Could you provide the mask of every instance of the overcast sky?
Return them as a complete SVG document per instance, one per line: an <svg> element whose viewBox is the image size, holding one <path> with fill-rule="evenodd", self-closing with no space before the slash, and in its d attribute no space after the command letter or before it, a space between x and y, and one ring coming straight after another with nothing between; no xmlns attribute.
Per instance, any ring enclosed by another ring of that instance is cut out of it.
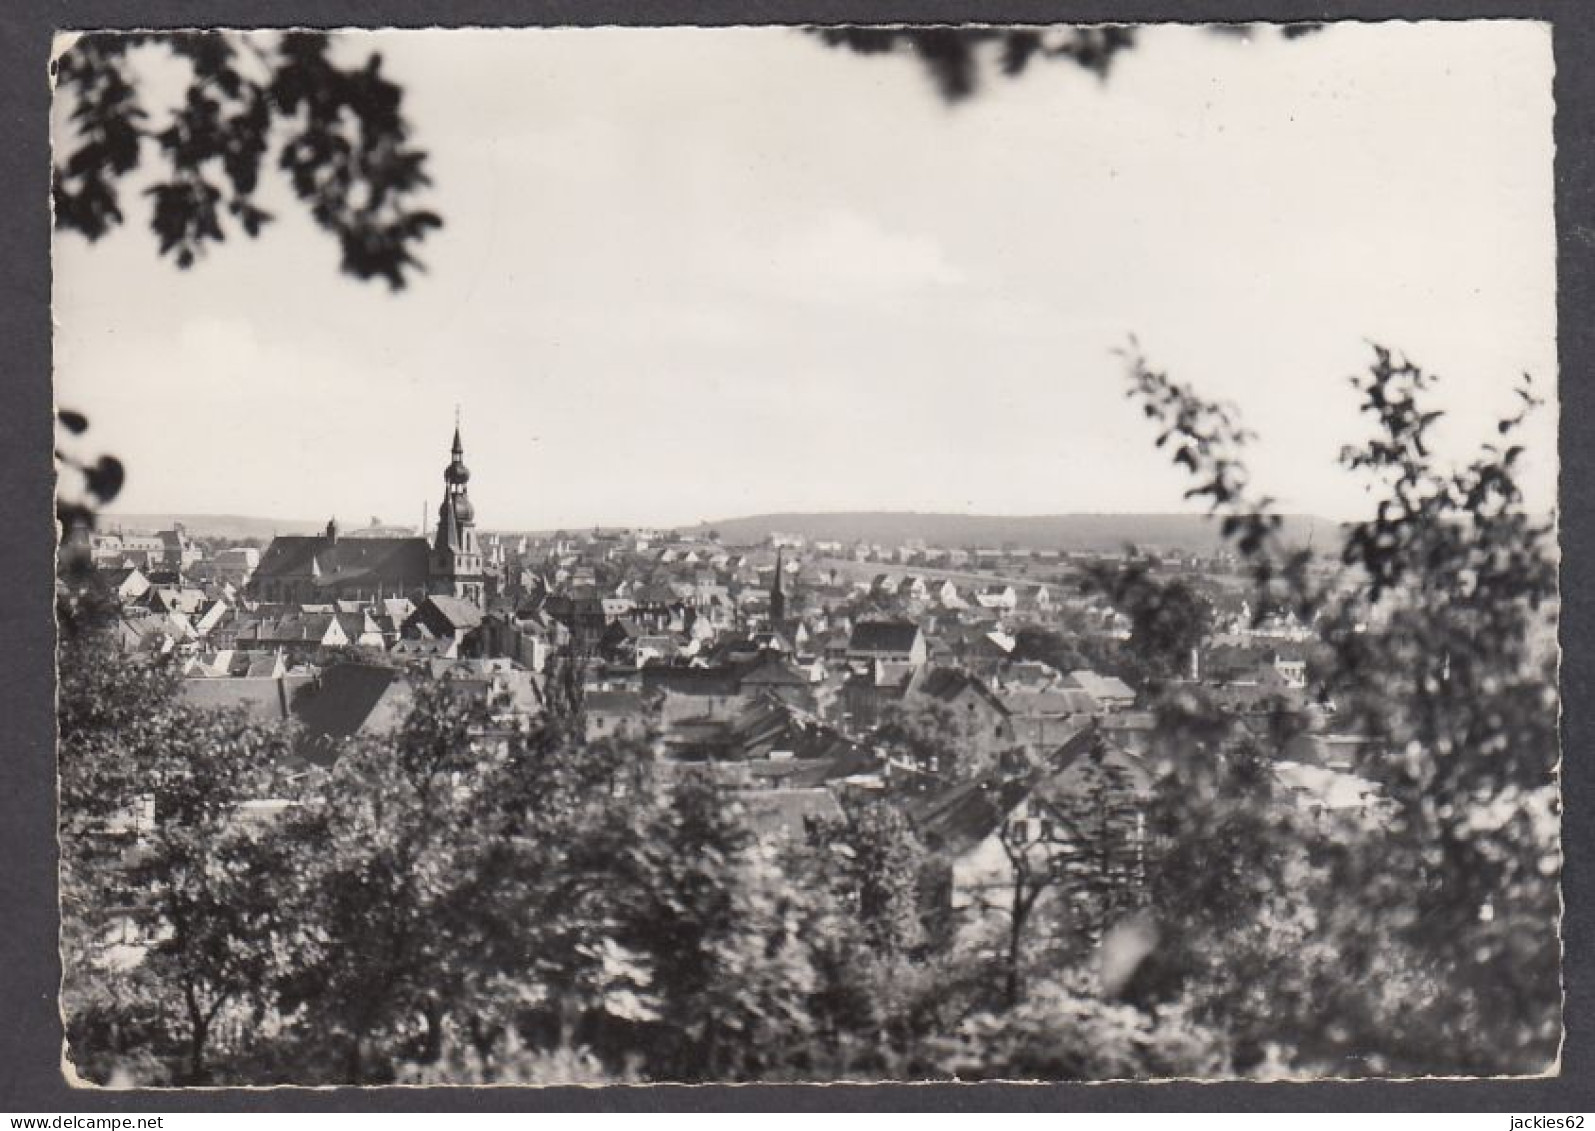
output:
<svg viewBox="0 0 1595 1131"><path fill-rule="evenodd" d="M1364 433L1346 377L1367 363L1369 339L1396 345L1439 374L1452 452L1489 438L1523 370L1555 388L1550 34L1541 24L1438 22L1339 26L1301 40L1239 40L1181 27L1150 29L1103 82L1071 65L1046 64L949 108L914 60L855 57L788 29L417 32L348 36L348 58L379 48L430 160L445 228L422 248L429 272L400 294L338 274L336 246L274 193L262 199L281 218L254 244L235 237L187 273L156 257L144 200L125 195L132 226L91 248L73 234L57 238L57 399L90 415L92 448L122 455L130 477L117 509L416 523L424 500L435 510L458 402L479 521L489 528L688 522L779 510L920 509L1012 514L1181 510L1184 480L1164 466L1112 353L1133 332L1160 367L1237 406L1258 433L1254 478L1289 508L1342 519L1365 511L1365 491L1334 466L1341 445ZM1555 480L1555 403L1532 433L1530 503L1551 506Z"/></svg>

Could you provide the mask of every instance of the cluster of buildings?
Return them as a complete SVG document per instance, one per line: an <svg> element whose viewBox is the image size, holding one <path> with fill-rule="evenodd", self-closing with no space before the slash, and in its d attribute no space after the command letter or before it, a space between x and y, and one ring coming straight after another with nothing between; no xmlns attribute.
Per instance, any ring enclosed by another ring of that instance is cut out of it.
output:
<svg viewBox="0 0 1595 1131"><path fill-rule="evenodd" d="M261 721L298 723L305 757L327 762L351 736L389 734L402 723L421 678L443 678L493 704L500 726L524 726L542 713L551 677L579 681L589 742L634 739L650 743L665 781L688 767L717 776L757 831L768 837L799 835L815 817L839 817L838 799L848 791L907 791L925 836L961 860L991 860L993 843L1027 815L1036 791L1071 781L1085 758L1121 762L1137 791L1147 789L1156 727L1134 687L1106 670L1059 670L1025 656L1017 644L1026 628L1122 640L1130 633L1126 616L1072 582L1067 560L1031 558L1025 577L1004 571L1004 557L915 545L891 552L779 535L749 546L726 545L713 533L599 530L538 536L484 533L478 529L461 438L456 429L434 530L407 532L381 527L344 533L334 519L318 534L275 537L265 548L207 543L177 527L152 535L91 535L95 582L119 607L114 638L127 659L169 655L183 672L183 694L195 705L243 710ZM1263 713L1310 706L1306 663L1289 645L1304 637L1296 624L1259 628L1245 610L1234 610L1210 650L1193 657L1189 679L1229 698L1239 727L1264 726ZM1352 777L1321 726L1306 729L1280 773L1306 806L1366 805L1372 787ZM951 775L938 756L882 737L915 715L942 727L980 772Z"/></svg>

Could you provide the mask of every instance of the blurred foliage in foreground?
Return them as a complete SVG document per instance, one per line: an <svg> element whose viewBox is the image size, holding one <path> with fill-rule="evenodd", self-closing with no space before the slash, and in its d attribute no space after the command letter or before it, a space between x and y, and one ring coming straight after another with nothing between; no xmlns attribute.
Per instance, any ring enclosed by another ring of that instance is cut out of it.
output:
<svg viewBox="0 0 1595 1131"><path fill-rule="evenodd" d="M403 89L382 75L380 54L372 53L360 67L335 62L327 33L305 31L267 32L89 32L74 37L51 64L58 97L65 108L66 135L58 140L52 192L56 227L97 241L124 222L121 186L137 172L156 166L142 194L150 199L150 225L161 253L187 269L232 229L255 239L275 218L260 202L263 178L274 166L316 225L339 243L342 270L361 280L382 279L397 291L420 266L414 247L443 223L437 214L412 203L430 184L426 152L413 144L402 110ZM181 97L171 110L153 107L149 65L163 58L181 75Z"/></svg>

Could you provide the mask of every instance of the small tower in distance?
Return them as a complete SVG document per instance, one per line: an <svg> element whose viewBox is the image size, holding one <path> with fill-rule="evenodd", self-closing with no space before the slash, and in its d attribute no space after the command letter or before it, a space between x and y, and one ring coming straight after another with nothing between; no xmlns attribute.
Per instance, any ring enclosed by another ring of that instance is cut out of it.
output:
<svg viewBox="0 0 1595 1131"><path fill-rule="evenodd" d="M769 615L772 626L778 625L786 619L786 603L782 580L783 562L783 548L778 547L777 559L769 597Z"/></svg>
<svg viewBox="0 0 1595 1131"><path fill-rule="evenodd" d="M438 513L438 524L431 546L429 564L429 592L435 595L455 596L482 608L486 602L482 558L474 523L474 508L468 496L469 470L463 461L463 446L457 421L450 462L445 470L445 496Z"/></svg>

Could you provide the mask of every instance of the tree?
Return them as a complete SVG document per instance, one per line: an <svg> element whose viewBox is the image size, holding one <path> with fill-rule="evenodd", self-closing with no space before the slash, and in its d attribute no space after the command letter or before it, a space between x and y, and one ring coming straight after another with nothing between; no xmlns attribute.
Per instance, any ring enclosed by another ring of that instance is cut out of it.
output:
<svg viewBox="0 0 1595 1131"><path fill-rule="evenodd" d="M916 951L928 941L925 920L927 851L901 810L887 801L847 800L842 821L823 822L809 832L809 842L829 864L828 881L855 915L872 950L889 957Z"/></svg>
<svg viewBox="0 0 1595 1131"><path fill-rule="evenodd" d="M1229 1070L1229 1053L1223 1032L1197 1023L1180 1004L1149 1012L1128 1004L1103 1001L1084 978L1050 978L1036 986L1024 1002L1002 1013L987 1011L975 1014L938 1043L940 1073L959 1080L996 1080L1087 1081L1216 1077Z"/></svg>
<svg viewBox="0 0 1595 1131"><path fill-rule="evenodd" d="M489 704L466 699L442 681L418 683L414 703L393 743L367 739L346 744L331 767L307 782L301 802L274 833L285 850L284 868L299 877L295 898L280 919L280 946L295 958L280 987L282 1010L313 1045L307 1060L322 1061L333 1082L358 1083L391 1079L399 1061L430 1062L442 1054L444 1018L463 992L470 973L469 932L490 909L478 900L477 870L490 843L475 821L478 795L494 757Z"/></svg>
<svg viewBox="0 0 1595 1131"><path fill-rule="evenodd" d="M1132 620L1128 650L1136 666L1137 682L1168 679L1187 670L1192 651L1201 647L1213 630L1214 615L1211 603L1183 579L1159 580L1146 566L1136 563L1120 568L1096 567L1088 577L1107 594L1109 600Z"/></svg>
<svg viewBox="0 0 1595 1131"><path fill-rule="evenodd" d="M815 984L805 945L810 909L801 890L790 890L770 855L758 846L720 789L706 775L690 774L675 784L621 867L614 896L620 914L615 940L630 952L646 956L656 1015L641 1046L650 1079L696 1082L767 1078L794 1065L811 1032L807 1002Z"/></svg>
<svg viewBox="0 0 1595 1131"><path fill-rule="evenodd" d="M882 710L882 721L872 735L874 743L888 751L897 772L891 773L894 785L903 791L914 792L974 779L994 768L981 754L971 721L946 704L932 699L919 699L892 704Z"/></svg>
<svg viewBox="0 0 1595 1131"><path fill-rule="evenodd" d="M1051 26L1041 27L871 27L845 26L808 29L828 45L871 57L902 53L918 57L943 99L952 105L976 95L993 73L1007 79L1017 79L1035 62L1057 62L1080 67L1102 79L1106 79L1117 57L1138 45L1138 28L1128 25ZM1306 22L1279 25L1279 33L1288 40L1319 31L1320 24ZM1241 24L1209 25L1216 34L1249 35L1254 27Z"/></svg>
<svg viewBox="0 0 1595 1131"><path fill-rule="evenodd" d="M1027 940L1043 896L1056 892L1059 915L1067 929L1066 954L1076 956L1099 945L1113 921L1145 900L1145 841L1142 813L1142 790L1135 773L1099 731L1084 737L1084 750L1063 770L1045 768L1034 772L1025 790L1022 803L999 827L999 840L1010 867L1010 899L1004 967L1004 998L1011 1009L1024 1000Z"/></svg>
<svg viewBox="0 0 1595 1131"><path fill-rule="evenodd" d="M147 663L116 655L105 627L71 623L61 648L58 721L61 810L63 940L73 959L63 978L69 1038L81 1066L111 1073L121 1067L127 1034L118 1022L102 1029L94 980L107 977L127 995L115 1004L134 1024L151 1030L147 1050L172 1059L159 1070L179 1082L207 1082L213 1027L225 1010L256 1008L272 968L273 954L258 944L276 906L269 859L246 815L245 804L278 795L285 736L234 715L196 711L177 702L175 672L162 662ZM107 949L105 930L120 924L136 931L132 938L124 931Z"/></svg>
<svg viewBox="0 0 1595 1131"><path fill-rule="evenodd" d="M1044 663L1062 673L1067 673L1092 666L1083 649L1078 647L1060 633L1031 625L1024 625L1016 631L1012 656L1017 661L1035 661Z"/></svg>
<svg viewBox="0 0 1595 1131"><path fill-rule="evenodd" d="M1153 781L1146 813L1148 905L1156 925L1157 945L1131 975L1124 996L1146 1009L1182 1001L1196 1020L1227 1034L1235 1066L1245 1071L1264 1059L1268 1045L1300 1047L1306 1034L1287 1033L1282 1018L1305 1018L1314 1006L1313 965L1323 963L1303 922L1312 904L1337 897L1326 889L1310 858L1326 837L1302 818L1272 769L1279 750L1266 748L1242 722L1206 701L1199 689L1184 688L1158 702L1151 746Z"/></svg>
<svg viewBox="0 0 1595 1131"><path fill-rule="evenodd" d="M405 287L410 271L423 269L414 248L443 221L436 213L411 203L430 184L425 151L413 146L401 109L402 89L381 75L381 56L373 52L362 67L343 67L331 60L327 33L296 31L273 33L203 32L97 32L77 34L50 64L58 97L65 99L72 137L57 140L51 183L55 227L96 241L124 222L120 188L154 149L162 171L144 193L152 199L150 222L161 257L170 254L181 269L194 266L209 246L224 241L230 226L255 239L274 217L256 202L262 174L271 157L317 226L338 240L341 269L359 280L384 279L394 291ZM80 492L58 489L56 506L67 567L81 573L90 563L84 546L98 510L116 499L126 480L126 467L114 454L80 457L57 443L56 467L82 483ZM140 67L163 54L188 71L180 106L158 113L146 104L149 84ZM82 435L89 423L82 411L58 410L58 429L70 436Z"/></svg>
<svg viewBox="0 0 1595 1131"><path fill-rule="evenodd" d="M442 222L436 214L411 203L429 184L425 152L413 146L402 110L402 89L381 74L381 56L373 52L361 67L343 67L332 60L326 33L291 31L270 36L229 32L89 33L74 38L52 64L59 95L69 100L73 143L60 145L52 179L56 226L96 241L124 221L119 188L152 148L161 171L144 193L152 199L150 222L161 253L187 269L234 227L254 239L273 218L256 202L263 169L272 158L315 223L339 242L342 270L362 280L380 278L397 290L420 265L413 248ZM138 67L162 52L188 70L181 105L159 114L146 104L147 84Z"/></svg>
<svg viewBox="0 0 1595 1131"><path fill-rule="evenodd" d="M1537 401L1525 377L1518 410L1497 425L1502 440L1454 471L1437 466L1427 435L1441 414L1426 403L1436 379L1384 347L1375 347L1368 372L1352 381L1375 428L1367 442L1345 448L1343 466L1377 484L1375 515L1350 529L1342 552L1348 576L1325 585L1307 573L1308 554L1284 544L1269 501L1249 491L1242 456L1248 436L1228 409L1210 404L1134 355L1130 360L1131 391L1196 481L1188 494L1206 500L1259 586L1282 583L1299 616L1317 620L1334 659L1328 671L1329 692L1366 736L1354 768L1378 785L1387 809L1371 830L1348 830L1328 846L1323 864L1330 891L1356 892L1356 900L1326 899L1315 907L1318 937L1330 940L1363 994L1342 990L1327 1004L1344 1045L1375 1048L1383 1071L1537 1072L1555 1056L1560 1032L1556 698L1549 611L1556 589L1550 530L1525 511L1514 471L1523 449L1509 442Z"/></svg>

